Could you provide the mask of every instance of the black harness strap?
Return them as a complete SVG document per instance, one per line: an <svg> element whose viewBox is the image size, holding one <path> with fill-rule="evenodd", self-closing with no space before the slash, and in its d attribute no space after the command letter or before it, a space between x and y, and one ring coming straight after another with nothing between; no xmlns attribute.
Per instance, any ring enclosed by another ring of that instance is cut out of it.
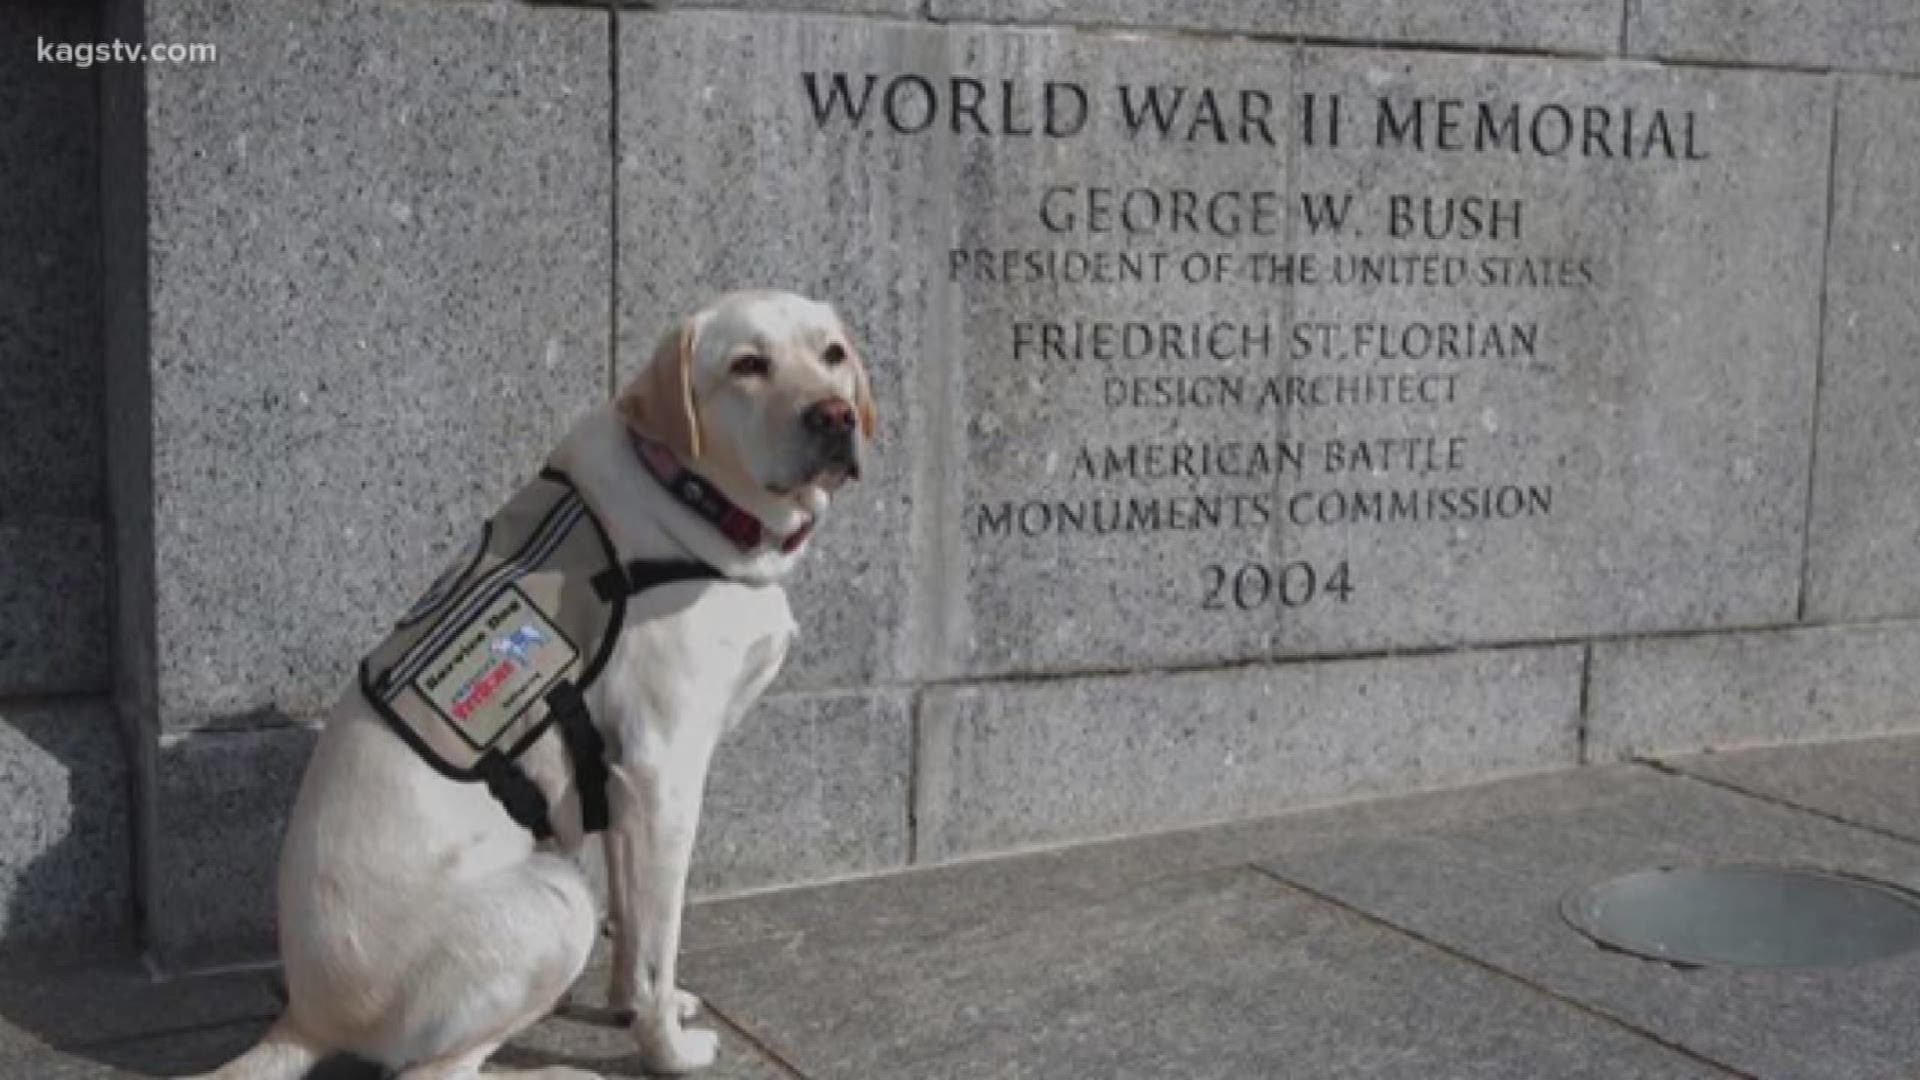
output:
<svg viewBox="0 0 1920 1080"><path fill-rule="evenodd" d="M581 690L570 681L562 680L546 696L547 711L559 729L570 760L581 807L583 833L603 831L609 825L608 766L603 738L593 722ZM542 841L553 835L549 808L543 793L513 758L491 749L476 763L475 770L512 819ZM672 582L719 579L724 575L704 562L637 560L599 572L591 581L598 596L610 603Z"/></svg>
<svg viewBox="0 0 1920 1080"><path fill-rule="evenodd" d="M610 602L617 597L636 595L660 586L682 581L719 579L724 576L717 569L703 562L684 560L634 560L622 566L611 567L594 576L592 584L597 594L604 600Z"/></svg>
<svg viewBox="0 0 1920 1080"><path fill-rule="evenodd" d="M547 696L547 707L556 720L571 761L581 807L583 833L591 834L605 829L609 822L608 793L608 769L603 738L593 724L583 697L578 689L569 681L561 681Z"/></svg>
<svg viewBox="0 0 1920 1080"><path fill-rule="evenodd" d="M545 840L553 836L547 802L539 788L514 761L496 750L489 750L479 759L474 768L495 798L500 802L512 819L533 834L537 840ZM604 802L604 774L600 793Z"/></svg>

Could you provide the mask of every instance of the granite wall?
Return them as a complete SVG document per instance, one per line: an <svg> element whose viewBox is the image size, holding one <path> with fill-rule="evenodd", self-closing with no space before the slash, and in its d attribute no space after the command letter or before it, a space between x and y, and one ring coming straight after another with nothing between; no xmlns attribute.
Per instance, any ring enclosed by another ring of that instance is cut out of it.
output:
<svg viewBox="0 0 1920 1080"><path fill-rule="evenodd" d="M63 652L0 651L0 693L61 696L64 719L16 708L29 762L118 799L119 756L31 735L110 732L94 701L111 679L134 784L137 909L147 944L173 967L261 954L270 944L273 849L315 724L366 644L579 412L635 369L666 322L720 289L751 283L821 294L849 313L874 368L883 428L871 475L837 507L792 592L806 642L753 723L722 751L696 869L706 893L846 875L1645 754L1910 729L1920 597L1920 222L1911 181L1920 147L1920 44L1889 0L1560 0L1483 3L1334 0L799 0L606 7L428 0L125 0L109 6L108 31L130 40L217 43L217 63L104 69L100 223L105 261L70 285L72 341L22 352L0 322L8 372L92 360L105 325L106 404L75 397L74 438L29 434L0 485L68 502L0 504L0 602ZM106 638L99 469L35 447L98 444L106 423L114 612ZM124 916L125 861L65 862L101 883L109 916ZM82 211L49 191L19 228ZM19 138L67 139L82 171L94 144L49 124ZM125 832L122 803L103 797L97 845Z"/></svg>
<svg viewBox="0 0 1920 1080"><path fill-rule="evenodd" d="M108 538L103 441L103 382L96 72L43 65L35 59L35 37L90 41L97 33L97 16L85 5L36 0L0 6L0 812L0 964L25 953L92 958L132 942L130 780L110 706Z"/></svg>

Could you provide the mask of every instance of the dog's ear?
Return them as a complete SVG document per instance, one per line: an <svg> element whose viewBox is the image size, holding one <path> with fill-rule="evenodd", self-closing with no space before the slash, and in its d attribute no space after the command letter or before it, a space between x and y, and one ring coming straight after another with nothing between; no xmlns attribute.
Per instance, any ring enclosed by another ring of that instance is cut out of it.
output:
<svg viewBox="0 0 1920 1080"><path fill-rule="evenodd" d="M855 379L854 407L862 436L870 441L877 434L877 417L867 371L859 349L853 343L853 336L844 319L839 318L842 336L847 343L848 357Z"/></svg>
<svg viewBox="0 0 1920 1080"><path fill-rule="evenodd" d="M620 412L634 429L666 446L683 461L698 461L702 452L702 433L698 408L693 396L692 363L700 321L698 316L689 317L662 337L646 370L629 385L616 402Z"/></svg>

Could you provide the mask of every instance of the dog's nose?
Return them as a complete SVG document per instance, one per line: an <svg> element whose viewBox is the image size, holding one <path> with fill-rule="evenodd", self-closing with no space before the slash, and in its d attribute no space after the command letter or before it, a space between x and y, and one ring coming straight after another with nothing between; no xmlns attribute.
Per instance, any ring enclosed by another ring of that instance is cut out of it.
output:
<svg viewBox="0 0 1920 1080"><path fill-rule="evenodd" d="M855 411L850 403L841 398L827 398L813 403L804 413L803 422L808 430L822 434L839 434L851 432L856 422Z"/></svg>

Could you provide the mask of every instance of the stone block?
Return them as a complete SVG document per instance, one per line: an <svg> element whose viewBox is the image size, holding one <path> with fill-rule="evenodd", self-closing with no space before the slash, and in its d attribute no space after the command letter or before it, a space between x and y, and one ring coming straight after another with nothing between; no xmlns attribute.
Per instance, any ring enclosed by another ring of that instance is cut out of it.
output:
<svg viewBox="0 0 1920 1080"><path fill-rule="evenodd" d="M1217 0L1205 3L1167 3L1160 0L930 0L932 16L937 19L1059 23L1252 33L1416 45L1447 45L1612 53L1620 42L1621 0L1548 0L1542 3L1435 4L1411 0L1285 0Z"/></svg>
<svg viewBox="0 0 1920 1080"><path fill-rule="evenodd" d="M1561 897L1629 872L1663 866L1755 863L1817 867L1912 887L1920 878L1920 853L1912 845L1688 780L1610 767L1488 789L1504 804L1496 814L1451 815L1438 803L1485 803L1481 792L1410 801L1396 812L1374 813L1363 827L1334 830L1313 843L1292 844L1260 863L1276 875L1440 947L1722 1066L1730 1075L1821 1080L1903 1076L1920 1057L1920 1029L1911 1022L1910 1000L1920 982L1920 954L1910 953L1866 964L1790 970L1680 968L1598 948L1562 920ZM1302 815L1301 831L1313 831L1315 818L1347 815Z"/></svg>
<svg viewBox="0 0 1920 1080"><path fill-rule="evenodd" d="M104 530L98 522L43 518L0 523L0 694L32 694L103 691L110 677L107 625L108 592Z"/></svg>
<svg viewBox="0 0 1920 1080"><path fill-rule="evenodd" d="M806 933L687 956L687 983L804 1076L954 1078L994 1075L1209 1080L1288 1076L1426 1080L1433 1077L1681 1078L1720 1075L1713 1069L1462 960L1286 887L1244 866L1145 882L1101 901L1014 912L960 927L896 911L892 933L870 939ZM994 868L970 866L990 887L973 887L983 910L994 910Z"/></svg>
<svg viewBox="0 0 1920 1080"><path fill-rule="evenodd" d="M534 471L574 416L606 394L609 363L610 84L607 12L506 2L436 3L150 0L142 30L151 41L217 41L220 61L147 69L145 198L151 350L131 385L150 380L150 483L124 488L148 506L120 506L121 519L151 527L121 541L152 557L154 706L164 727L176 730L267 712L306 717L327 707L359 657L491 510Z"/></svg>
<svg viewBox="0 0 1920 1080"><path fill-rule="evenodd" d="M1920 31L1905 0L1631 0L1625 46L1629 54L1673 59L1920 72Z"/></svg>
<svg viewBox="0 0 1920 1080"><path fill-rule="evenodd" d="M1664 764L1681 772L1783 804L1806 809L1920 843L1920 739L1907 737L1846 740L1808 746L1778 747L1668 759Z"/></svg>
<svg viewBox="0 0 1920 1080"><path fill-rule="evenodd" d="M1288 47L1260 42L1125 37L1077 32L672 13L623 20L622 190L646 203L623 213L622 349L629 366L671 313L718 286L760 280L766 265L843 303L879 355L893 461L870 489L891 511L860 519L873 572L800 599L854 636L830 635L848 673L934 675L1101 671L1323 653L1779 622L1796 612L1819 306L1819 264L1797 256L1822 242L1830 86L1820 78ZM766 74L676 93L705 72L746 68Z"/></svg>
<svg viewBox="0 0 1920 1080"><path fill-rule="evenodd" d="M0 787L9 809L0 820L0 955L12 970L21 970L29 958L39 964L60 965L96 960L132 946L133 904L131 889L133 850L128 815L130 785L113 718L105 704L75 699L57 704L15 705L0 703Z"/></svg>
<svg viewBox="0 0 1920 1080"><path fill-rule="evenodd" d="M1831 85L1806 76L1307 49L1296 82L1316 99L1293 185L1320 213L1304 209L1294 231L1294 376L1329 394L1290 411L1281 438L1302 447L1302 467L1281 478L1279 566L1345 570L1351 594L1306 600L1282 612L1280 649L1314 654L1369 647L1544 639L1788 622L1797 607L1816 362L1822 244Z"/></svg>
<svg viewBox="0 0 1920 1080"><path fill-rule="evenodd" d="M642 8L650 10L715 8L733 8L764 12L768 11L801 13L814 12L854 15L887 15L909 18L918 17L923 13L927 0L614 0L622 8Z"/></svg>
<svg viewBox="0 0 1920 1080"><path fill-rule="evenodd" d="M1012 847L1173 828L1379 794L1439 787L1575 764L1582 650L1565 647L1243 668L1190 674L1124 676L929 690L922 715L915 813L919 859L936 860Z"/></svg>
<svg viewBox="0 0 1920 1080"><path fill-rule="evenodd" d="M1079 93L1111 93L1107 80L1134 69L1190 80L1220 69L1285 84L1287 51L1220 42L1201 49L1029 31L950 30L827 19L748 18L717 14L623 18L622 190L645 199L644 212L623 212L622 354L630 364L658 331L660 318L716 287L756 281L824 293L849 313L879 370L880 466L847 515L856 520L871 571L845 586L844 557L827 536L795 603L804 624L826 609L855 636L808 634L794 668L819 671L823 648L844 659L826 662L858 676L1131 664L1154 660L1204 661L1257 656L1266 649L1270 629L1260 616L1195 621L1169 603L1189 583L1162 578L1161 567L1266 550L1265 532L1244 522L1237 531L1080 538L1073 544L1010 535L1003 503L1032 494L1073 494L1071 436L1086 429L1115 440L1165 435L1173 421L1146 411L1109 419L1095 369L1036 360L1014 341L1064 305L1171 317L1196 291L1175 289L1158 298L1103 284L1045 285L1019 291L980 280L960 263L997 275L987 247L1010 250L1045 241L1032 210L1049 185L1131 166L1170 181L1194 165L1191 154L1140 151L1117 138L1047 138L1042 79L1056 79L1054 130L1085 124L1111 136L1118 119L1104 101L1078 119ZM921 86L951 106L950 79L965 72L980 93L1009 77L1010 95L954 117L925 115ZM1214 159L1221 183L1253 184L1286 159L1273 148L1243 148ZM674 90L698 73L747 65L767 71L766 79L717 82L696 101ZM1204 419L1206 430L1245 435L1267 420L1223 413ZM1218 297L1253 302L1247 286L1225 286ZM906 73L875 88L865 82L878 71ZM700 138L711 130L739 130L740 139Z"/></svg>
<svg viewBox="0 0 1920 1080"><path fill-rule="evenodd" d="M787 587L802 635L776 687L819 689L897 680L913 669L923 591L916 568L913 512L922 509L918 477L934 455L941 410L926 394L932 375L923 363L933 301L919 286L922 244L907 237L930 228L923 216L935 195L931 178L835 155L831 136L809 137L799 126L798 66L896 33L876 23L714 12L628 13L620 15L620 235L618 349L622 381L634 375L672 324L722 291L759 287L788 289L834 303L847 320L872 377L881 429L863 479L842 492ZM763 70L757 78L711 80L710 72L739 69L743 63Z"/></svg>
<svg viewBox="0 0 1920 1080"><path fill-rule="evenodd" d="M1920 382L1913 377L1916 342L1920 342L1920 314L1909 284L1920 271L1920 211L1912 197L1913 166L1920 157L1920 88L1908 80L1861 78L1846 81L1841 94L1834 157L1834 208L1828 262L1827 306L1806 586L1806 616L1824 621L1920 614L1920 553L1913 542L1920 519L1920 446L1914 439L1914 417L1920 409Z"/></svg>
<svg viewBox="0 0 1920 1080"><path fill-rule="evenodd" d="M1912 660L1920 644L1920 624L1875 625L1771 631L1595 644L1589 692L1589 747L1596 756L1617 758L1791 742L1812 742L1920 729L1920 674Z"/></svg>
<svg viewBox="0 0 1920 1080"><path fill-rule="evenodd" d="M765 698L723 742L710 773L691 885L700 893L725 892L899 868L907 862L908 792L912 750L912 721L907 692L782 694Z"/></svg>
<svg viewBox="0 0 1920 1080"><path fill-rule="evenodd" d="M164 736L156 754L151 827L145 835L145 926L148 943L158 962L167 970L188 970L276 956L276 878L282 835L318 730L291 726L246 731L187 732Z"/></svg>
<svg viewBox="0 0 1920 1080"><path fill-rule="evenodd" d="M38 62L37 43L92 41L97 38L96 4L13 3L0 10L0 38L16 44L0 53L0 186L7 194L0 212L0 310L0 436L0 523L15 523L29 515L98 517L103 501L98 204L90 195L98 185L97 127L85 120L96 112L96 70Z"/></svg>

